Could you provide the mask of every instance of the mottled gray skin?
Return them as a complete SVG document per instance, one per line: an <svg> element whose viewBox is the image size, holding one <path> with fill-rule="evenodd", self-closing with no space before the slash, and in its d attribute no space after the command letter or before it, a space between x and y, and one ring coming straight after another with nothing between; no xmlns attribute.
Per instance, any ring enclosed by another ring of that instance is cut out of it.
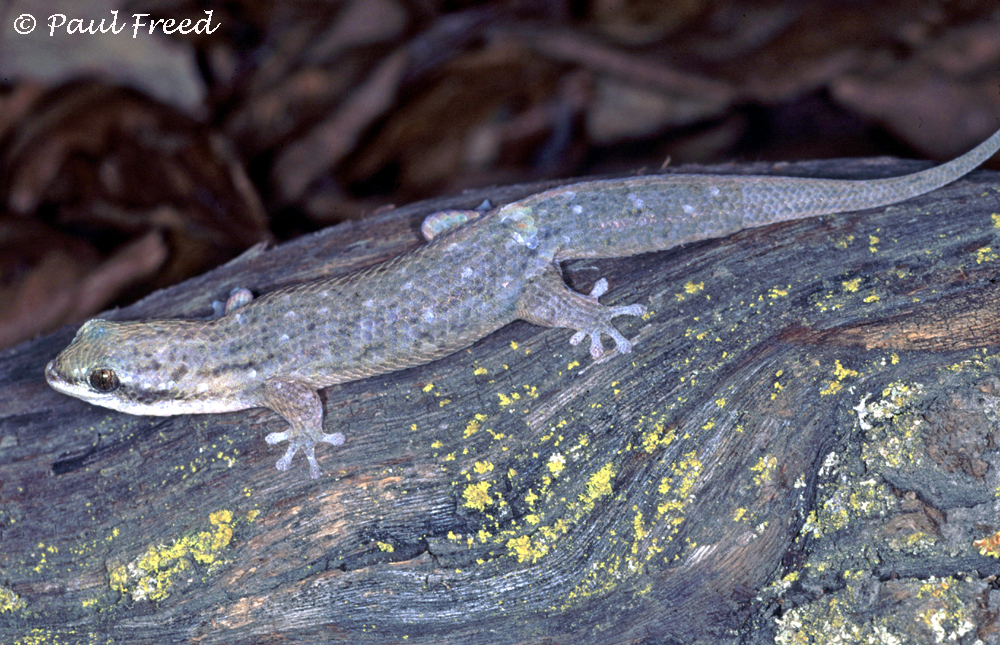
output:
<svg viewBox="0 0 1000 645"><path fill-rule="evenodd" d="M603 355L602 334L611 337L620 353L632 348L611 323L615 316L643 314L643 306L607 307L596 302L607 286L602 279L588 296L569 290L560 278L558 262L573 258L629 256L788 220L881 206L923 194L961 177L995 153L1000 144L1000 130L974 150L942 166L896 178L858 181L756 176L674 175L586 182L540 193L483 214L471 212L428 221L435 238L428 244L388 262L348 276L302 284L272 292L252 301L234 297L223 316L211 320L114 322L94 319L83 325L70 345L46 367L46 378L54 389L99 405L134 414L163 415L228 411L267 406L289 420L289 430L266 436L268 443L291 442L276 467L287 470L297 449L305 451L313 478L321 474L313 453L317 442L342 444L343 434L322 432L322 407L316 391L331 385L426 363L468 346L515 319L578 330L571 340L574 345L590 335L592 356Z"/></svg>

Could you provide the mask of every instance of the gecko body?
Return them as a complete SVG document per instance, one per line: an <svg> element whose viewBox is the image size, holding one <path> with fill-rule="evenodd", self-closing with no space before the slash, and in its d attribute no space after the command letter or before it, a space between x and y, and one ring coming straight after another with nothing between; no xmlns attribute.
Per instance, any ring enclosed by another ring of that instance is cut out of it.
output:
<svg viewBox="0 0 1000 645"><path fill-rule="evenodd" d="M836 180L769 176L667 175L583 182L539 193L482 214L469 212L432 221L432 241L392 260L349 275L290 286L256 298L233 297L222 316L211 320L89 321L80 328L72 343L46 366L45 375L52 388L91 403L133 414L164 415L223 412L268 407L288 420L288 430L267 435L267 443L290 442L276 467L287 470L297 450L305 452L313 478L322 474L314 456L316 443L343 444L343 434L323 432L323 412L318 390L332 385L423 364L453 353L517 319L576 330L571 342L576 345L589 335L594 358L603 355L602 335L612 338L619 353L629 352L632 346L611 323L616 316L643 314L643 305L605 306L598 302L608 283L600 279L589 295L570 290L560 277L559 262L570 259L631 256L783 221L887 205L925 193L962 177L1000 149L1000 130L983 143L951 162L911 175L875 180Z"/></svg>

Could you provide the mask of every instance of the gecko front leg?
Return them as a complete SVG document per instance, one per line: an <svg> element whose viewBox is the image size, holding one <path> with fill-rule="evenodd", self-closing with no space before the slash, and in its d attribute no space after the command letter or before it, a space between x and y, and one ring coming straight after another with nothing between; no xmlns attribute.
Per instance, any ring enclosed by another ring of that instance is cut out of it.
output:
<svg viewBox="0 0 1000 645"><path fill-rule="evenodd" d="M322 403L316 390L301 382L290 379L273 378L266 381L264 388L263 405L285 418L289 424L289 429L283 432L270 433L265 438L266 443L273 444L288 440L289 444L287 451L275 465L278 470L287 470L296 452L301 448L305 454L309 464L311 478L318 478L322 473L315 458L315 444L322 442L338 446L344 443L345 438L342 433L323 433L322 428Z"/></svg>
<svg viewBox="0 0 1000 645"><path fill-rule="evenodd" d="M589 336L591 340L590 354L596 359L602 356L605 350L601 340L602 335L610 336L620 354L631 352L632 344L612 325L612 319L622 315L639 316L645 313L646 309L643 305L637 304L622 306L606 306L599 303L597 299L607 291L607 281L603 278L595 284L590 294L585 295L571 290L565 283L556 267L550 265L540 276L527 285L518 303L517 317L545 327L563 327L573 329L577 332L569 341L575 346Z"/></svg>

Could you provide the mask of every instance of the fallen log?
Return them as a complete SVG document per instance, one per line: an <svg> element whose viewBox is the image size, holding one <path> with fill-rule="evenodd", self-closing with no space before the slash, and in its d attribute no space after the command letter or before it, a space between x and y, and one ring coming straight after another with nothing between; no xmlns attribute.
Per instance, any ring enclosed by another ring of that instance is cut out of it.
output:
<svg viewBox="0 0 1000 645"><path fill-rule="evenodd" d="M568 282L582 292L603 276L612 284L604 302L647 304L645 319L617 319L635 353L592 361L585 346L570 346L571 331L515 323L455 354L425 366L329 388L322 393L328 432L342 431L347 443L317 451L325 476L314 482L299 459L287 473L273 467L285 448L265 444L263 435L284 429L284 421L269 411L159 418L127 416L57 394L46 386L42 368L74 335L71 327L0 353L0 634L7 643L45 636L54 642L203 643L716 643L801 642L838 632L853 640L892 634L903 642L970 634L995 639L997 614L1000 380L997 376L1000 174L982 170L942 190L895 206L779 225L621 261L572 261L563 268ZM548 187L536 185L484 190L398 209L265 250L257 248L227 265L107 315L116 319L205 316L234 286L260 293L303 280L342 274L385 260L419 244L419 222L435 209L475 207L485 196L501 204ZM794 163L779 173L860 178L910 173L918 164L882 161ZM777 172L767 165L727 167L726 172Z"/></svg>

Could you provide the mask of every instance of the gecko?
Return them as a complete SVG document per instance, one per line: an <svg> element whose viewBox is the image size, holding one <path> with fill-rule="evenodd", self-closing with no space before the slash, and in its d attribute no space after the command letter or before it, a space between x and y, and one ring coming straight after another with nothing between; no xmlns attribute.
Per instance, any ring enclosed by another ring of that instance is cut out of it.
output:
<svg viewBox="0 0 1000 645"><path fill-rule="evenodd" d="M590 339L590 353L596 360L606 353L601 337L611 338L618 353L630 353L632 345L611 322L618 316L640 316L647 310L640 304L605 306L598 301L608 288L602 277L586 295L570 289L561 277L560 262L571 259L633 256L785 221L885 206L918 196L957 180L991 157L1000 147L1000 131L955 160L917 173L887 178L858 180L707 174L673 174L586 181L545 191L486 211L459 211L431 214L422 227L428 243L388 261L354 273L285 287L255 298L246 290L234 291L220 316L205 320L88 321L81 326L72 342L45 366L45 378L53 389L88 402L130 414L163 415L225 412L264 407L285 418L288 428L265 436L267 444L289 442L276 467L287 471L298 450L304 453L313 479L322 473L315 456L316 444L343 445L344 434L324 431L321 388L428 363L464 348L517 319L572 330L571 345Z"/></svg>

